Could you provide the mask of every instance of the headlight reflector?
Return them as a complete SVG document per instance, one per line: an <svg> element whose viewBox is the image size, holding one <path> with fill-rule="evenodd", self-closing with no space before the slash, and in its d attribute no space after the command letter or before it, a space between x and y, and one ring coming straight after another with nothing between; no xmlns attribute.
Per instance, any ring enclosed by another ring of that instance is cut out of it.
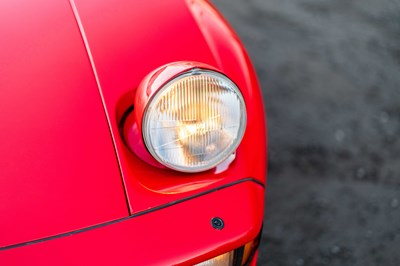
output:
<svg viewBox="0 0 400 266"><path fill-rule="evenodd" d="M212 168L221 162L234 152L243 137L246 121L246 111L243 98L237 86L228 78L224 75L215 71L195 68L181 74L165 84L152 98L148 104L143 116L142 127L143 136L146 147L156 160L167 167L184 172L197 172L207 170Z"/></svg>

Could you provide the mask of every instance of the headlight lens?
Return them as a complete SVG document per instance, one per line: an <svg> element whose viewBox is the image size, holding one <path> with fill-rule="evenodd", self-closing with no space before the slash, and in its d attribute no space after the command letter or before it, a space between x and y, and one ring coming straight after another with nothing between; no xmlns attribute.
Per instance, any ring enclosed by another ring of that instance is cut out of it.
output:
<svg viewBox="0 0 400 266"><path fill-rule="evenodd" d="M226 253L203 262L195 265L196 266L229 266L233 264L234 251L233 251Z"/></svg>
<svg viewBox="0 0 400 266"><path fill-rule="evenodd" d="M162 164L173 169L186 172L197 172L207 170L212 168L221 162L234 152L243 137L246 121L246 111L243 98L238 88L229 78L215 71L199 69L193 69L176 77L162 87L149 102L143 118L143 134L145 145L154 158Z"/></svg>
<svg viewBox="0 0 400 266"><path fill-rule="evenodd" d="M196 266L239 266L248 265L249 262L252 261L256 251L258 247L261 234L261 230L260 233L254 240L239 248L223 254L208 260L195 265Z"/></svg>

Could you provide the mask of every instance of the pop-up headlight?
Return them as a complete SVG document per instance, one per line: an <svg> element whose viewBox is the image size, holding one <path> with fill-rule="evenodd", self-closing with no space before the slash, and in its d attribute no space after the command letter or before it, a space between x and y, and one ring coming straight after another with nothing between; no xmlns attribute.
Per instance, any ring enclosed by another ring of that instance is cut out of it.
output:
<svg viewBox="0 0 400 266"><path fill-rule="evenodd" d="M198 172L210 169L224 160L236 150L243 136L246 123L246 110L244 101L239 89L227 76L213 70L192 67L188 70L184 71L173 77L156 90L145 105L142 116L141 129L144 143L151 155L160 163L169 168L185 172ZM152 85L154 85L154 79L150 78ZM164 74L157 73L156 78Z"/></svg>

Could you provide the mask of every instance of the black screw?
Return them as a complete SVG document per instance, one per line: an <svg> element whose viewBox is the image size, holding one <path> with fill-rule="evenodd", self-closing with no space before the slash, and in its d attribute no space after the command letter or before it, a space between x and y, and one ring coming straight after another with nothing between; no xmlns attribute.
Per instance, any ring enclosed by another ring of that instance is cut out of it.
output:
<svg viewBox="0 0 400 266"><path fill-rule="evenodd" d="M211 224L213 227L214 228L218 230L222 230L224 227L224 221L220 218L218 217L214 217L213 219L212 217Z"/></svg>

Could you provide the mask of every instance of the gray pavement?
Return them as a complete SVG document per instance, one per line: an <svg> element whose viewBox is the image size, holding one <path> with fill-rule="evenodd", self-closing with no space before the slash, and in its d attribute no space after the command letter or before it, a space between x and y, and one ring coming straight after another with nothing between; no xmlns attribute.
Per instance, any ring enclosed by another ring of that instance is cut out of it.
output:
<svg viewBox="0 0 400 266"><path fill-rule="evenodd" d="M400 52L400 0L212 0L230 22L245 44L257 70L262 87L269 132L269 167L264 229L258 265L353 265L366 266L370 265L395 266L400 265Z"/></svg>

